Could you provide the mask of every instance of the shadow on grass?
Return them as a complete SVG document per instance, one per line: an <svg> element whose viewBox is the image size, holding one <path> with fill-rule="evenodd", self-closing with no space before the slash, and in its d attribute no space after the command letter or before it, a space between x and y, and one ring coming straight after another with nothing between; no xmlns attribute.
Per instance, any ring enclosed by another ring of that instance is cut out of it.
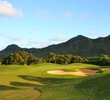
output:
<svg viewBox="0 0 110 100"><path fill-rule="evenodd" d="M25 80L39 82L40 84L32 84L28 83L14 82L9 83L14 86L21 86L30 87L34 87L34 89L40 92L42 96L42 90L41 92L42 88L43 88L47 89L52 86L52 87L55 86L56 88L56 84L61 85L63 85L61 84L67 82L72 79L68 79L56 78L48 78L38 77L27 75L19 75L17 76ZM40 85L41 83L43 85Z"/></svg>
<svg viewBox="0 0 110 100"><path fill-rule="evenodd" d="M0 91L5 90L18 90L20 88L12 87L12 86L0 85Z"/></svg>
<svg viewBox="0 0 110 100"><path fill-rule="evenodd" d="M18 82L10 82L11 85L15 86L19 86L22 87L20 86L25 87L37 87L39 85L37 84L26 83Z"/></svg>
<svg viewBox="0 0 110 100"><path fill-rule="evenodd" d="M70 79L66 79L58 78L48 78L38 77L27 75L17 75L21 78L29 81L33 81L40 82L42 84L48 85L49 84L53 84L54 83L55 84L63 82L67 80L71 80Z"/></svg>
<svg viewBox="0 0 110 100"><path fill-rule="evenodd" d="M97 77L93 77L89 79L89 77L87 80L83 81L80 83L76 85L76 88L80 90L81 91L85 91L83 90L87 91L85 93L87 96L91 90L93 92L91 92L95 99L96 100L110 100L110 94L109 96L110 92L110 74L107 74L103 75L105 74L98 76Z"/></svg>
<svg viewBox="0 0 110 100"><path fill-rule="evenodd" d="M27 87L33 87L33 89L39 91L40 94L39 97L42 95L42 91L38 88L37 89L38 85L38 84L25 83L17 82L10 82L10 84L14 86Z"/></svg>

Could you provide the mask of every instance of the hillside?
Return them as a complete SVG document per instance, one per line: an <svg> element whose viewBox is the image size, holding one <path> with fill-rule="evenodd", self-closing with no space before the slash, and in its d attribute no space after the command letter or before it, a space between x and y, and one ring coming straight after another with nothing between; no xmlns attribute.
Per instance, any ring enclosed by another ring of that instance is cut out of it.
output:
<svg viewBox="0 0 110 100"><path fill-rule="evenodd" d="M53 52L57 54L70 54L84 56L96 56L102 54L106 54L110 55L110 35L106 37L100 37L96 39L92 39L81 35L77 35L79 36L74 37L67 41L66 42L55 45L51 45L47 47L40 49L32 48L28 49L26 48L22 48L14 44L7 46L4 50L0 51L0 55L1 57L5 57L14 52L19 51L26 51L31 53L37 57L44 57L45 55L46 54L50 52Z"/></svg>

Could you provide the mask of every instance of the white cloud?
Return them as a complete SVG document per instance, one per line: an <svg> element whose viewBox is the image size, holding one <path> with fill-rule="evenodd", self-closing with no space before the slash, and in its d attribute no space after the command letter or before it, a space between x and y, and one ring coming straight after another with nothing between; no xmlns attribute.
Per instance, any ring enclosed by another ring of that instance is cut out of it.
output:
<svg viewBox="0 0 110 100"><path fill-rule="evenodd" d="M22 11L20 10L16 10L18 9L14 8L12 4L7 1L0 1L0 15L3 16L17 17L19 17L23 15Z"/></svg>
<svg viewBox="0 0 110 100"><path fill-rule="evenodd" d="M39 48L42 48L47 46L51 44L49 41L40 41L42 42L30 39L28 39L27 42L27 46Z"/></svg>
<svg viewBox="0 0 110 100"><path fill-rule="evenodd" d="M34 41L30 39L28 40L27 41L28 45L30 46L37 45L39 43L36 41Z"/></svg>
<svg viewBox="0 0 110 100"><path fill-rule="evenodd" d="M8 38L12 41L21 41L22 39L22 37L18 36L12 36L14 37L10 36Z"/></svg>
<svg viewBox="0 0 110 100"><path fill-rule="evenodd" d="M63 36L59 36L52 39L48 39L47 41L40 42L38 43L39 45L39 47L46 47L53 44L58 44L60 42L67 41L68 39L68 38Z"/></svg>
<svg viewBox="0 0 110 100"><path fill-rule="evenodd" d="M34 27L33 30L38 31L42 29L39 27Z"/></svg>
<svg viewBox="0 0 110 100"><path fill-rule="evenodd" d="M2 33L0 33L0 37L3 37L6 36Z"/></svg>
<svg viewBox="0 0 110 100"><path fill-rule="evenodd" d="M85 18L89 16L89 14L87 13L83 13L79 16L82 18Z"/></svg>
<svg viewBox="0 0 110 100"><path fill-rule="evenodd" d="M40 11L37 13L37 17L38 16L45 18L50 18L50 16L48 12L46 11L42 11L44 10Z"/></svg>
<svg viewBox="0 0 110 100"><path fill-rule="evenodd" d="M68 40L68 38L63 36L59 36L57 37L56 37L52 39L49 40L51 41L64 41Z"/></svg>
<svg viewBox="0 0 110 100"><path fill-rule="evenodd" d="M95 31L90 31L89 34L94 35L98 33Z"/></svg>
<svg viewBox="0 0 110 100"><path fill-rule="evenodd" d="M41 47L46 47L50 45L51 43L48 41L43 41L45 42L40 42L39 45Z"/></svg>
<svg viewBox="0 0 110 100"><path fill-rule="evenodd" d="M71 17L72 15L72 13L70 12L65 12L61 14L64 16L62 17Z"/></svg>
<svg viewBox="0 0 110 100"><path fill-rule="evenodd" d="M11 41L21 41L22 39L22 37L18 36L10 36L6 34L0 33L0 37L3 38L5 38Z"/></svg>
<svg viewBox="0 0 110 100"><path fill-rule="evenodd" d="M38 41L30 39L27 40L27 46L33 47L40 48L46 47L53 44L58 44L60 42L67 41L68 39L68 38L63 36L59 36L52 39L49 39L45 41Z"/></svg>

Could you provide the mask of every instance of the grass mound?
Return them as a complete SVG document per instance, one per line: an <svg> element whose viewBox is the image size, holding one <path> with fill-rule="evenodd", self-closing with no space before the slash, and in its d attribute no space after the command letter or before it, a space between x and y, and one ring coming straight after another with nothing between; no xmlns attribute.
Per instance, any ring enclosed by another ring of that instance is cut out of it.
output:
<svg viewBox="0 0 110 100"><path fill-rule="evenodd" d="M2 66L0 69L0 100L44 100L82 100L109 100L110 98L109 93L110 95L110 85L107 83L110 83L110 71L108 70L104 70L103 73L95 75L85 77L81 77L73 75L51 75L47 73L47 71L52 70L62 70L72 72L70 71L75 71L75 69L82 69L82 67L84 72L86 68L97 70L95 69L101 69L101 67L99 66L95 66L95 65L76 63L77 64L64 65L52 64L42 63L44 64L40 64L28 66L19 66L15 65L11 66Z"/></svg>

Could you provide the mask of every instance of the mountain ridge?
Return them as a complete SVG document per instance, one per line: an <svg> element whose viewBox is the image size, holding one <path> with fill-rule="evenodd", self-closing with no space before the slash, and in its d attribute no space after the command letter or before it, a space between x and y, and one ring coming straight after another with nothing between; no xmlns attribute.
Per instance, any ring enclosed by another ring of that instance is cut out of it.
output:
<svg viewBox="0 0 110 100"><path fill-rule="evenodd" d="M110 55L110 46L109 48L110 44L109 45L110 41L110 35L109 35L105 37L101 37L94 39L89 38L82 35L78 35L78 36L72 38L65 42L57 44L50 45L46 47L42 48L22 48L15 44L8 45L6 48L1 51L0 52L0 56L3 57L9 56L11 53L19 51L26 51L33 54L34 56L39 57L44 57L47 53L52 52L56 53L57 54L67 54L78 55L86 57L91 56L96 56L102 54L106 54Z"/></svg>

